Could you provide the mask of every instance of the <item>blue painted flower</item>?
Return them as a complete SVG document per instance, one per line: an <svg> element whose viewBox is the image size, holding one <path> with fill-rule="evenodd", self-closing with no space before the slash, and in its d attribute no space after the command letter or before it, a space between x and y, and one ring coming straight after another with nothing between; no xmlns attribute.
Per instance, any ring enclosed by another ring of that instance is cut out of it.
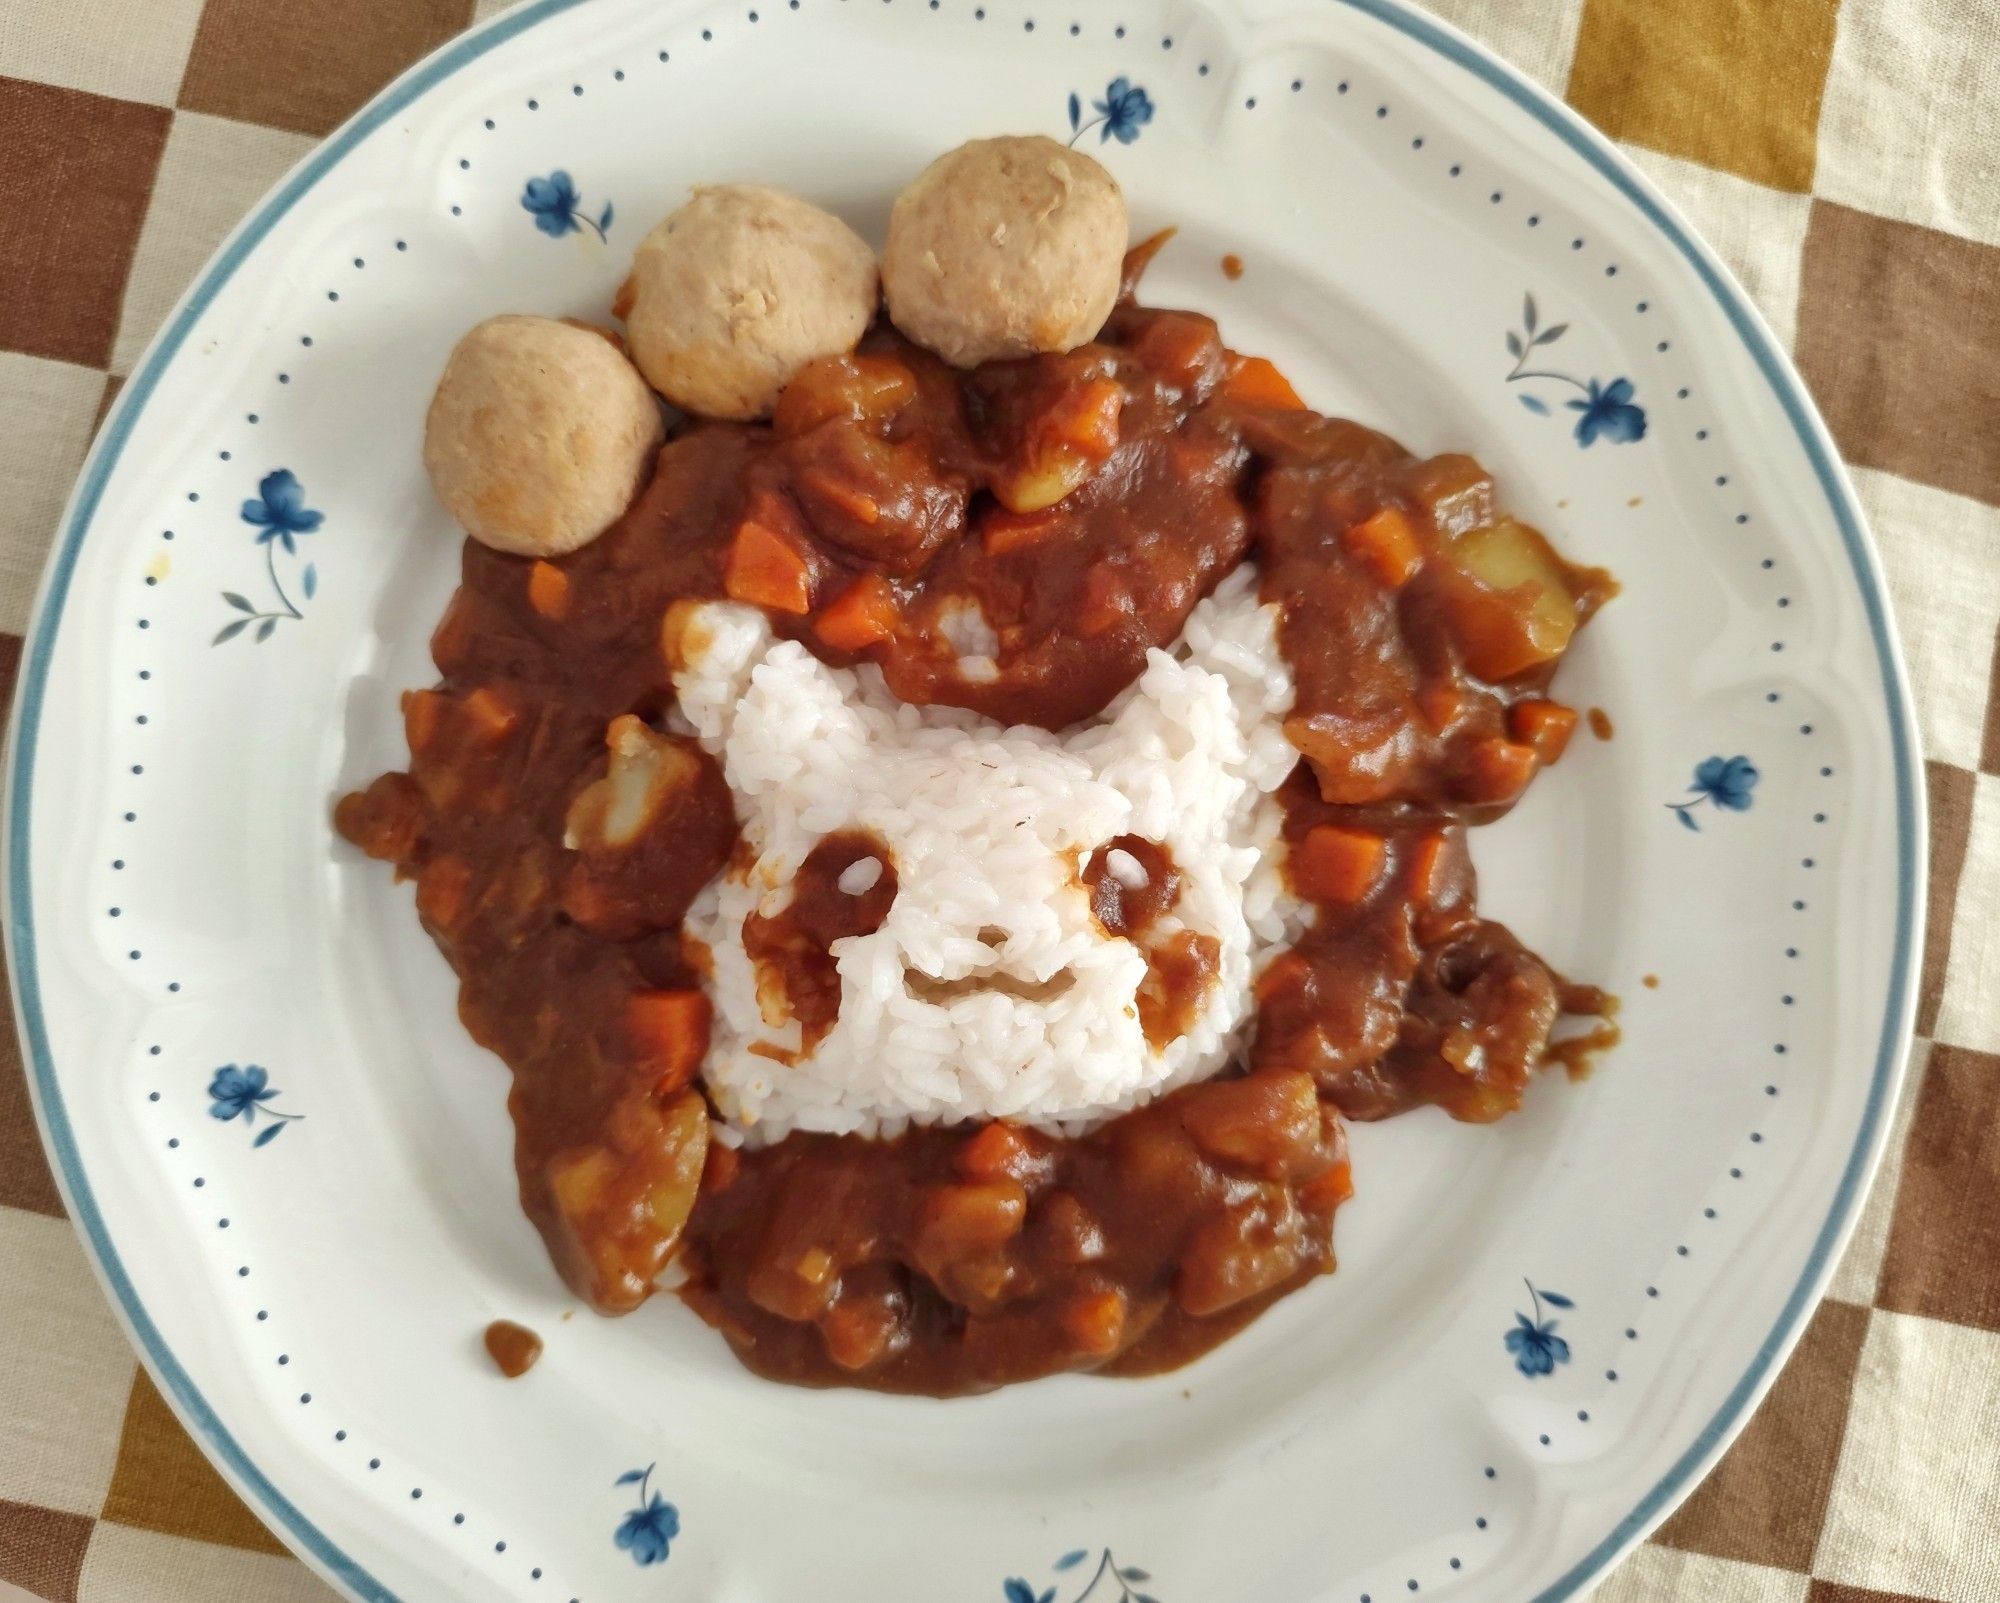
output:
<svg viewBox="0 0 2000 1603"><path fill-rule="evenodd" d="M1555 1334L1558 1321L1552 1317L1544 1319L1542 1303L1565 1310L1574 1307L1572 1300L1556 1292L1539 1290L1525 1281L1534 1305L1533 1317L1517 1311L1517 1325L1506 1332L1504 1343L1520 1373L1530 1378L1548 1376L1559 1365L1570 1361L1570 1349L1566 1340Z"/></svg>
<svg viewBox="0 0 2000 1603"><path fill-rule="evenodd" d="M559 238L578 229L575 213L580 197L569 174L564 170L557 169L546 178L536 177L528 179L520 204L534 216L536 227L550 236Z"/></svg>
<svg viewBox="0 0 2000 1603"><path fill-rule="evenodd" d="M280 468L265 476L259 483L257 496L241 503L241 516L244 521L263 530L257 537L257 544L280 542L288 554L296 554L295 537L315 532L324 521L323 513L305 507L302 486L292 470Z"/></svg>
<svg viewBox="0 0 2000 1603"><path fill-rule="evenodd" d="M1072 135L1069 144L1073 147L1085 132L1094 127L1100 129L1100 144L1115 138L1122 144L1130 144L1138 138L1141 128L1152 121L1155 109L1145 90L1121 75L1110 82L1102 99L1091 103L1097 116L1087 122L1083 120L1081 98L1073 92L1069 97L1068 112Z"/></svg>
<svg viewBox="0 0 2000 1603"><path fill-rule="evenodd" d="M587 227L601 240L605 239L613 218L613 206L608 202L595 220L581 211L581 195L566 170L557 169L546 178L534 177L527 180L520 204L533 216L538 229L553 238L559 238Z"/></svg>
<svg viewBox="0 0 2000 1603"><path fill-rule="evenodd" d="M217 1069L209 1085L208 1093L212 1100L211 1116L226 1122L240 1116L250 1123L258 1106L276 1097L279 1093L268 1086L268 1071L261 1066L252 1064L242 1068L230 1063Z"/></svg>
<svg viewBox="0 0 2000 1603"><path fill-rule="evenodd" d="M1754 789L1760 778L1759 771L1747 756L1739 754L1731 757L1712 756L1701 761L1694 770L1688 797L1681 801L1665 804L1686 828L1699 832L1699 825L1691 810L1705 803L1741 813L1752 808Z"/></svg>
<svg viewBox="0 0 2000 1603"><path fill-rule="evenodd" d="M1575 436L1581 446L1587 447L1600 437L1615 443L1632 443L1644 438L1646 428L1645 410L1631 402L1635 389L1629 380L1621 377L1602 387L1596 379L1588 380L1585 400L1573 400L1566 403L1568 408L1581 414L1575 427Z"/></svg>
<svg viewBox="0 0 2000 1603"><path fill-rule="evenodd" d="M1011 1577L1005 1580L1003 1587L1006 1603L1053 1603L1056 1595L1055 1588L1051 1587L1039 1594L1034 1589L1025 1579Z"/></svg>
<svg viewBox="0 0 2000 1603"><path fill-rule="evenodd" d="M629 1471L619 1477L615 1485L639 1485L638 1505L629 1511L615 1533L615 1546L630 1553L636 1564L646 1567L668 1559L671 1543L681 1532L677 1508L657 1493L649 1492L649 1478L655 1466L650 1464L646 1469Z"/></svg>
<svg viewBox="0 0 2000 1603"><path fill-rule="evenodd" d="M1705 794L1717 805L1736 811L1747 811L1752 804L1752 792L1760 777L1759 772L1747 756L1739 755L1725 759L1717 755L1704 760L1695 769L1693 788Z"/></svg>
<svg viewBox="0 0 2000 1603"><path fill-rule="evenodd" d="M1634 385L1622 376L1602 385L1597 379L1581 380L1569 373L1534 364L1534 353L1558 342L1570 330L1567 321L1543 326L1533 294L1524 295L1522 329L1506 333L1505 345L1514 362L1504 381L1510 384L1542 382L1566 385L1584 398L1565 402L1567 408L1579 414L1574 433L1579 446L1588 447L1601 437L1615 443L1630 443L1644 438L1646 427L1645 411L1633 401ZM1552 414L1549 401L1525 390L1517 393L1522 405L1540 417Z"/></svg>
<svg viewBox="0 0 2000 1603"><path fill-rule="evenodd" d="M1121 75L1108 85L1105 99L1094 103L1093 107L1104 120L1100 138L1102 143L1114 137L1122 144L1129 144L1135 141L1142 127L1153 119L1154 108L1144 89L1133 84Z"/></svg>
<svg viewBox="0 0 2000 1603"><path fill-rule="evenodd" d="M275 1138L289 1122L303 1119L304 1115L282 1112L266 1105L282 1093L268 1084L268 1072L261 1066L252 1063L241 1068L231 1063L216 1069L208 1088L210 1116L225 1123L241 1117L246 1125L254 1125L260 1111L271 1121L254 1139L253 1146L262 1147Z"/></svg>
<svg viewBox="0 0 2000 1603"><path fill-rule="evenodd" d="M1569 1362L1570 1352L1566 1340L1554 1334L1555 1320L1538 1324L1523 1314L1517 1314L1518 1325L1506 1333L1506 1349L1515 1356L1516 1366L1522 1374L1532 1377L1551 1374L1558 1364Z"/></svg>

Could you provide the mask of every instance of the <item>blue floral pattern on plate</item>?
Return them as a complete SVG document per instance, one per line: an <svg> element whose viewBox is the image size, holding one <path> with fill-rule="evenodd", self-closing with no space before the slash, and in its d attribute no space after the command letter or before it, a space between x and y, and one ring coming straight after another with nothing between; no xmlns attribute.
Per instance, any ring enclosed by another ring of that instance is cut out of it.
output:
<svg viewBox="0 0 2000 1603"><path fill-rule="evenodd" d="M279 1135L289 1122L301 1120L305 1115L277 1110L267 1105L282 1093L269 1085L268 1071L257 1063L241 1066L230 1064L217 1068L206 1091L211 1100L210 1116L225 1123L241 1118L247 1126L254 1126L260 1112L270 1121L253 1139L253 1147L265 1146Z"/></svg>
<svg viewBox="0 0 2000 1603"><path fill-rule="evenodd" d="M580 194L567 170L556 169L546 177L531 177L526 183L519 204L532 215L537 229L555 239L588 229L604 242L614 218L614 205L607 201L595 219L583 211Z"/></svg>
<svg viewBox="0 0 2000 1603"><path fill-rule="evenodd" d="M1082 1590L1062 1597L1060 1603L1158 1603L1157 1599L1137 1588L1152 1579L1149 1573L1136 1565L1119 1566L1108 1546L1099 1551L1098 1561ZM1059 1582L1039 1591L1023 1577L1008 1577L1003 1583L1004 1603L1059 1603L1058 1591L1067 1583ZM1088 1548L1065 1553L1051 1568L1061 1576L1077 1570L1092 1555Z"/></svg>
<svg viewBox="0 0 2000 1603"><path fill-rule="evenodd" d="M657 1464L649 1464L644 1470L629 1470L618 1477L614 1486L638 1486L637 1505L628 1511L614 1536L615 1546L630 1554L636 1564L642 1567L664 1562L669 1556L671 1543L681 1533L678 1509L650 1488L650 1477Z"/></svg>
<svg viewBox="0 0 2000 1603"><path fill-rule="evenodd" d="M305 505L303 488L292 470L280 467L259 480L258 494L241 503L241 520L259 530L254 542L265 549L269 582L277 600L277 608L260 608L239 592L221 591L222 598L228 606L243 615L223 625L211 643L219 646L255 624L254 643L267 641L282 621L301 621L304 616L279 577L275 559L280 546L291 558L298 555L297 539L320 529L325 515ZM309 602L317 591L317 564L307 561L297 578L302 598Z"/></svg>
<svg viewBox="0 0 2000 1603"><path fill-rule="evenodd" d="M1581 379L1550 369L1528 367L1531 353L1556 343L1569 329L1567 322L1541 327L1533 293L1524 296L1522 330L1507 333L1506 348L1515 361L1504 382L1510 384L1543 381L1565 384L1579 392L1582 398L1564 401L1565 408L1579 414L1573 431L1579 445L1587 448L1601 438L1613 443L1633 443L1645 437L1647 424L1645 410L1634 401L1635 388L1631 380L1620 376L1604 382L1596 378ZM1522 391L1518 397L1524 407L1540 416L1552 415L1551 403L1530 391Z"/></svg>
<svg viewBox="0 0 2000 1603"><path fill-rule="evenodd" d="M1115 138L1122 144L1131 144L1138 138L1142 128L1153 119L1155 108L1144 88L1133 84L1127 77L1119 76L1108 84L1103 99L1092 102L1091 108L1097 115L1086 121L1082 117L1083 105L1079 95L1073 91L1068 98L1068 120L1073 134L1068 143L1072 148L1092 127L1100 130L1100 145Z"/></svg>
<svg viewBox="0 0 2000 1603"><path fill-rule="evenodd" d="M1753 802L1753 791L1760 778L1759 770L1747 756L1739 754L1731 757L1712 756L1701 761L1694 770L1688 796L1681 801L1664 803L1687 829L1698 832L1700 827L1693 810L1705 804L1735 812L1749 811Z"/></svg>
<svg viewBox="0 0 2000 1603"><path fill-rule="evenodd" d="M1517 1324L1506 1332L1504 1344L1521 1374L1532 1379L1550 1375L1560 1365L1570 1361L1571 1354L1567 1340L1555 1334L1558 1322L1554 1317L1544 1318L1543 1305L1566 1310L1575 1307L1572 1299L1552 1291L1540 1290L1524 1280L1534 1306L1533 1317L1517 1311Z"/></svg>

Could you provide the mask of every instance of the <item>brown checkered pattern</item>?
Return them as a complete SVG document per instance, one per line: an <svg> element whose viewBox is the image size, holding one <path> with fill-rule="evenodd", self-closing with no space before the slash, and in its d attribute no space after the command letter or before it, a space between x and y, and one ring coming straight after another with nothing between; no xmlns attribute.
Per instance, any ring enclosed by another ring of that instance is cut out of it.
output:
<svg viewBox="0 0 2000 1603"><path fill-rule="evenodd" d="M1599 1592L1600 1603L1991 1603L2000 1597L2000 787L2000 4L1986 0L1435 0L1435 8L1521 65L1620 141L1722 251L1796 355L1856 476L1888 569L1916 684L1934 832L1917 1054L1885 1169L1828 1298L1767 1403L1713 1477ZM0 690L10 692L34 585L67 490L105 407L165 312L224 232L279 174L409 60L494 9L495 0L0 0L0 291ZM7 1034L0 1053L0 1579L56 1603L280 1603L331 1596L245 1511L192 1446L134 1362L87 1270L35 1141L18 1052Z"/></svg>

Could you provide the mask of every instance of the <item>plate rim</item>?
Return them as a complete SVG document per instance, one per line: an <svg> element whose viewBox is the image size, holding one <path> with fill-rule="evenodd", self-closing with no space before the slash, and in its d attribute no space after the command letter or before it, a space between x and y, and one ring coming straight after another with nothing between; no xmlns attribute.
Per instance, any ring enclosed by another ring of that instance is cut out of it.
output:
<svg viewBox="0 0 2000 1603"><path fill-rule="evenodd" d="M1597 1580L1690 1493L1750 1418L1822 1297L1878 1170L1913 1042L1928 819L1913 697L1881 563L1850 477L1800 375L1733 274L1638 165L1560 99L1482 44L1408 0L1328 0L1387 26L1475 77L1552 134L1614 188L1687 262L1728 320L1799 441L1838 528L1867 618L1888 717L1897 829L1897 898L1889 984L1867 1101L1833 1200L1796 1284L1746 1369L1694 1440L1623 1519L1529 1603L1563 1603ZM37 966L30 846L33 783L43 698L78 556L107 484L153 391L199 318L278 223L368 135L441 83L503 43L585 0L530 0L455 37L408 68L308 153L265 194L217 248L150 342L86 457L41 576L24 646L6 747L4 938L18 1032L27 1051L29 1088L44 1149L87 1258L136 1354L205 1455L287 1546L332 1583L371 1603L401 1603L397 1595L341 1549L252 1461L180 1363L137 1294L85 1174L48 1040Z"/></svg>

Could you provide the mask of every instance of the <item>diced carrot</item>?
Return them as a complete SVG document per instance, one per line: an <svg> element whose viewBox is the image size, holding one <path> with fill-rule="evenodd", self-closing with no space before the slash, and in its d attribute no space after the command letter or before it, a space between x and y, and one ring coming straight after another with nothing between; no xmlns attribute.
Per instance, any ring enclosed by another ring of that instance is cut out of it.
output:
<svg viewBox="0 0 2000 1603"><path fill-rule="evenodd" d="M708 1050L710 1031L710 1003L699 991L639 991L629 998L626 1013L628 1029L656 1077L656 1092L664 1096L685 1086L692 1080Z"/></svg>
<svg viewBox="0 0 2000 1603"><path fill-rule="evenodd" d="M496 745L511 732L518 720L518 711L503 692L491 686L479 686L460 703L468 731L474 740L483 745Z"/></svg>
<svg viewBox="0 0 2000 1603"><path fill-rule="evenodd" d="M1336 1163L1319 1176L1299 1188L1298 1199L1301 1206L1309 1212L1330 1212L1353 1195L1351 1164L1343 1160Z"/></svg>
<svg viewBox="0 0 2000 1603"><path fill-rule="evenodd" d="M422 754L433 745L441 723L445 697L441 692L425 690L405 692L402 702L407 744L413 755Z"/></svg>
<svg viewBox="0 0 2000 1603"><path fill-rule="evenodd" d="M1060 1317L1065 1331L1082 1351L1091 1355L1102 1356L1115 1352L1122 1341L1126 1322L1127 1306L1125 1296L1114 1287L1082 1293L1065 1304Z"/></svg>
<svg viewBox="0 0 2000 1603"><path fill-rule="evenodd" d="M1026 1192L1012 1180L960 1184L944 1183L924 1188L918 1206L918 1229L916 1244L920 1260L945 1264L995 1250L1019 1234L1026 1220Z"/></svg>
<svg viewBox="0 0 2000 1603"><path fill-rule="evenodd" d="M727 1189L739 1177L742 1167L742 1159L739 1150L712 1139L707 1148L701 1186L703 1192L719 1192Z"/></svg>
<svg viewBox="0 0 2000 1603"><path fill-rule="evenodd" d="M811 611L811 573L805 558L789 537L764 523L747 518L735 532L725 565L724 588L731 599L795 615L805 615Z"/></svg>
<svg viewBox="0 0 2000 1603"><path fill-rule="evenodd" d="M1017 1180L1034 1156L1024 1136L1013 1125L997 1120L987 1124L967 1141L957 1154L957 1166L966 1179L980 1181Z"/></svg>
<svg viewBox="0 0 2000 1603"><path fill-rule="evenodd" d="M1063 515L1047 509L1030 513L1015 513L996 507L980 523L980 536L984 550L991 555L998 556L1032 547L1067 526Z"/></svg>
<svg viewBox="0 0 2000 1603"><path fill-rule="evenodd" d="M1086 636L1100 634L1135 613L1134 601L1123 575L1109 563L1099 562L1088 570L1084 576L1083 593L1077 616L1077 628Z"/></svg>
<svg viewBox="0 0 2000 1603"><path fill-rule="evenodd" d="M1237 356L1222 387L1225 398L1243 405L1285 410L1305 410L1305 403L1275 365L1265 358Z"/></svg>
<svg viewBox="0 0 2000 1603"><path fill-rule="evenodd" d="M1533 747L1496 737L1477 742L1468 755L1467 800L1498 804L1512 801L1524 790L1539 765L1538 757Z"/></svg>
<svg viewBox="0 0 2000 1603"><path fill-rule="evenodd" d="M1422 561L1422 553L1414 530L1407 516L1401 509L1392 506L1382 508L1369 518L1344 530L1341 539L1349 552L1376 574L1382 583L1392 588L1400 587L1414 575Z"/></svg>
<svg viewBox="0 0 2000 1603"><path fill-rule="evenodd" d="M901 616L895 594L887 580L878 573L864 573L821 612L815 623L822 640L839 651L858 652L892 637Z"/></svg>
<svg viewBox="0 0 2000 1603"><path fill-rule="evenodd" d="M1508 711L1509 730L1514 739L1532 748L1545 766L1553 766L1565 751L1578 720L1578 715L1573 708L1547 699L1531 698L1514 704Z"/></svg>
<svg viewBox="0 0 2000 1603"><path fill-rule="evenodd" d="M817 1323L830 1358L844 1369L858 1371L870 1367L882 1356L896 1332L898 1320L893 1308L880 1301L843 1297L822 1313Z"/></svg>
<svg viewBox="0 0 2000 1603"><path fill-rule="evenodd" d="M416 903L420 916L428 925L448 933L455 929L463 915L466 895L470 886L472 871L469 863L457 856L442 856L425 865L418 875Z"/></svg>
<svg viewBox="0 0 2000 1603"><path fill-rule="evenodd" d="M1069 447L1095 461L1104 461L1117 447L1124 392L1120 385L1109 377L1099 377L1065 391L1043 417L1037 432L1040 441Z"/></svg>
<svg viewBox="0 0 2000 1603"><path fill-rule="evenodd" d="M570 585L568 575L561 569L546 561L536 561L531 567L527 584L527 594L531 606L539 615L552 620L559 619L566 614L569 602Z"/></svg>
<svg viewBox="0 0 2000 1603"><path fill-rule="evenodd" d="M1435 902L1442 889L1440 878L1446 841L1441 833L1430 833L1418 840L1409 852L1409 883L1412 894L1427 902Z"/></svg>
<svg viewBox="0 0 2000 1603"><path fill-rule="evenodd" d="M880 507L872 497L829 474L814 473L807 476L804 487L832 506L865 526L872 526L880 520Z"/></svg>
<svg viewBox="0 0 2000 1603"><path fill-rule="evenodd" d="M1355 903L1365 898L1380 875L1386 848L1380 835L1336 825L1313 826L1289 851L1289 872L1294 887L1301 896L1317 902Z"/></svg>

